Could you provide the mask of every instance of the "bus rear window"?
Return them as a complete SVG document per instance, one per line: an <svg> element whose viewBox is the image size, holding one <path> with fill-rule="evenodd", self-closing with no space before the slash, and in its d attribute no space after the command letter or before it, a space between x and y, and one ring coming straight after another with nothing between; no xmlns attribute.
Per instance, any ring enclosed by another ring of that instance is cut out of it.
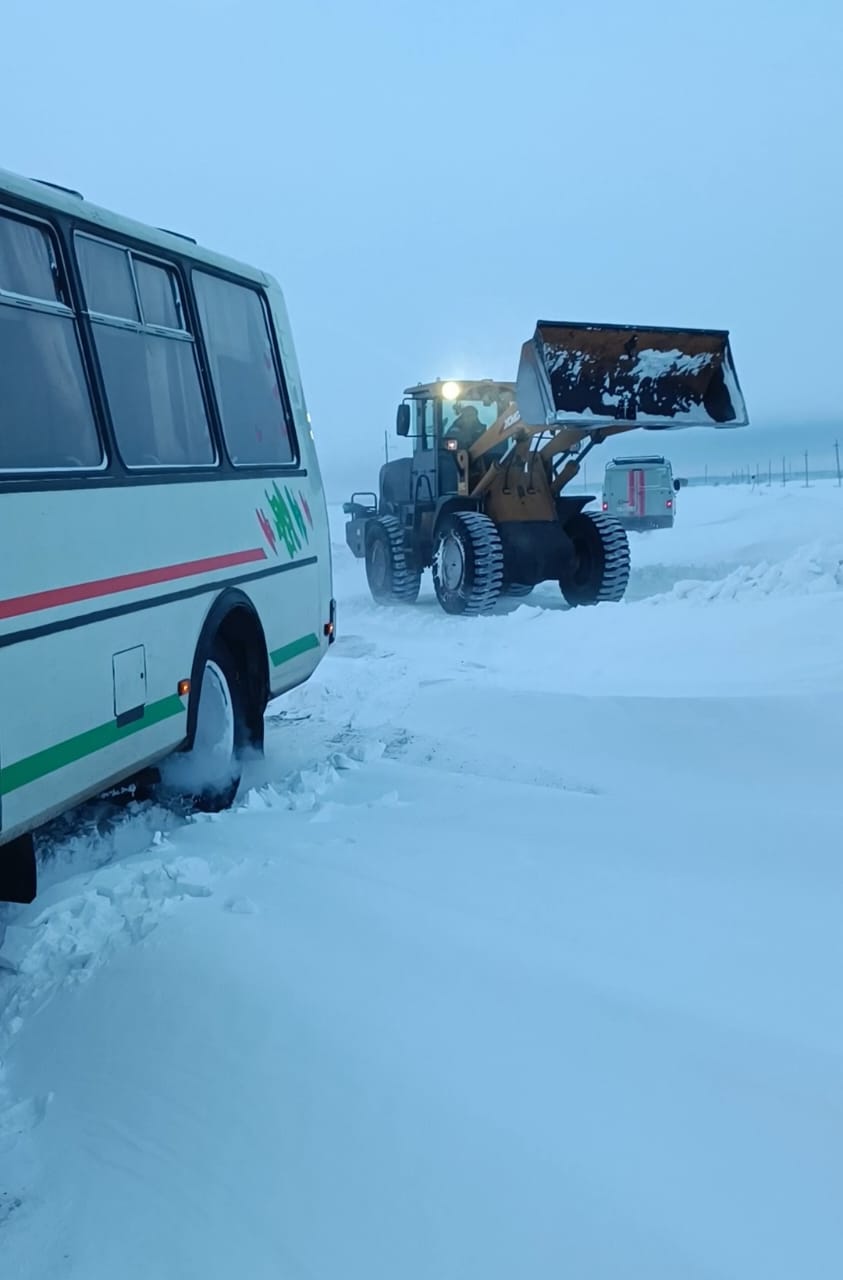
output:
<svg viewBox="0 0 843 1280"><path fill-rule="evenodd" d="M226 446L234 466L268 466L290 464L294 459L294 450L274 356L272 339L262 298L254 289L196 271L192 279Z"/></svg>
<svg viewBox="0 0 843 1280"><path fill-rule="evenodd" d="M73 314L50 233L45 228L0 213L0 471L61 471L98 468L103 460Z"/></svg>

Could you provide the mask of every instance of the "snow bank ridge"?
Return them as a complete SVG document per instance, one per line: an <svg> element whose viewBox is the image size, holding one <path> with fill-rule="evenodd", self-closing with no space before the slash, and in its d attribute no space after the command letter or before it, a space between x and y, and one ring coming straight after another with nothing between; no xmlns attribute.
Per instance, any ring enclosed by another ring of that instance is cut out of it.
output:
<svg viewBox="0 0 843 1280"><path fill-rule="evenodd" d="M831 545L813 544L803 548L778 563L762 562L754 566L741 566L719 581L684 580L677 582L670 591L649 598L645 603L656 605L673 603L678 600L704 604L716 601L755 599L773 596L805 596L839 591L843 586L843 543Z"/></svg>

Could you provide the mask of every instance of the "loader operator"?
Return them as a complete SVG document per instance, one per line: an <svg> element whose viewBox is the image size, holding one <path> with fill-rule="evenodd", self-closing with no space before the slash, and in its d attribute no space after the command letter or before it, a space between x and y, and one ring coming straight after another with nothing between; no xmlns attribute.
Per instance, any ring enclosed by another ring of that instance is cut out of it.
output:
<svg viewBox="0 0 843 1280"><path fill-rule="evenodd" d="M457 439L459 449L469 449L480 436L485 432L486 428L479 417L477 409L474 405L468 404L460 412L445 434L445 439Z"/></svg>

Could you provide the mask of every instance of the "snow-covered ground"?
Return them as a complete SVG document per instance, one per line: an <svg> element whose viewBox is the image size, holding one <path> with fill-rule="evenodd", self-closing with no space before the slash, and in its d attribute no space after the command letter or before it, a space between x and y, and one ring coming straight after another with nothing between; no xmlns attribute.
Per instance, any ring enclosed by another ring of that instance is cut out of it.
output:
<svg viewBox="0 0 843 1280"><path fill-rule="evenodd" d="M823 1280L843 1274L843 773L843 490L821 484L808 489L694 489L681 492L676 529L633 538L634 573L626 605L568 612L550 587L494 617L466 620L443 616L428 590L417 607L383 611L370 604L362 566L346 554L339 511L334 534L341 637L314 681L271 710L267 757L232 813L185 823L152 808L102 821L92 805L67 835L57 832L37 905L6 911L0 977L0 1271L3 1280L194 1280L464 1280L720 1277L731 1280Z"/></svg>

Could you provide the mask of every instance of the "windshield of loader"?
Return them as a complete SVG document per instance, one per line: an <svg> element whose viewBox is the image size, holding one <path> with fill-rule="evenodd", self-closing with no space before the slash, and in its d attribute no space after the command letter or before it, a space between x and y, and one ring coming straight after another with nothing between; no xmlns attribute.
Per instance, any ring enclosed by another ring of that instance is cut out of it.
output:
<svg viewBox="0 0 843 1280"><path fill-rule="evenodd" d="M489 403L479 400L458 399L452 402L442 401L442 434L445 439L457 439L461 448L468 448L497 420L500 410L497 402L493 400Z"/></svg>

